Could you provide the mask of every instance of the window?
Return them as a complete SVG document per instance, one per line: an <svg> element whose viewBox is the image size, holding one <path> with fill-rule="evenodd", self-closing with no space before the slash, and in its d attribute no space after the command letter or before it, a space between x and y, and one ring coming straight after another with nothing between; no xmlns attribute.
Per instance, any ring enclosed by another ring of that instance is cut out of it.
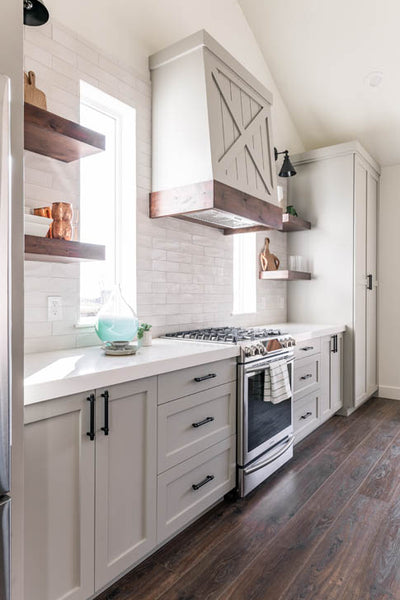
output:
<svg viewBox="0 0 400 600"><path fill-rule="evenodd" d="M136 308L136 141L136 111L131 107L81 80L80 120L82 125L104 134L106 138L106 151L82 159L80 167L80 239L86 242L106 245L106 260L92 263L82 263L80 269L80 324L85 325L93 324L97 313L108 296L113 286L117 282L121 284L122 292L129 304Z"/></svg>
<svg viewBox="0 0 400 600"><path fill-rule="evenodd" d="M256 233L247 233L245 234L236 234L234 237L233 260L233 314L239 314L252 313L256 312L256 284L257 272L256 249Z"/></svg>

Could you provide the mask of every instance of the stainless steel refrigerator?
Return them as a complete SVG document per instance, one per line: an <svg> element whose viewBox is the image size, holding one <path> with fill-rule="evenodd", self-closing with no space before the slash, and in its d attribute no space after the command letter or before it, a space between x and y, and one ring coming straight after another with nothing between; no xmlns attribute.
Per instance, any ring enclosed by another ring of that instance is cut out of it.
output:
<svg viewBox="0 0 400 600"><path fill-rule="evenodd" d="M10 522L11 500L9 495L10 489L10 399L11 395L10 384L10 370L11 366L10 355L10 210L10 170L11 166L10 149L10 81L8 77L0 74L0 600L9 600L10 596Z"/></svg>

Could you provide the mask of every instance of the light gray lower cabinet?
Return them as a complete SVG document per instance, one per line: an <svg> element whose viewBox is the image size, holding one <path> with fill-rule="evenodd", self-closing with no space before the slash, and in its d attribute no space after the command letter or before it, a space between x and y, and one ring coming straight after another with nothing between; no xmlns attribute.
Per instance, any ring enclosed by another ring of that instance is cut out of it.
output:
<svg viewBox="0 0 400 600"><path fill-rule="evenodd" d="M158 529L158 542L162 542L171 536L197 517L235 487L236 451L236 436L232 436L194 456L159 475L158 480L158 517L157 521Z"/></svg>
<svg viewBox="0 0 400 600"><path fill-rule="evenodd" d="M89 393L49 401L25 407L25 597L30 600L85 600L149 552L156 543L156 378L149 378L96 391L95 402L94 440L87 433L91 431ZM101 394L108 391L108 415L109 433L105 436L106 398Z"/></svg>
<svg viewBox="0 0 400 600"><path fill-rule="evenodd" d="M89 429L89 408L85 393L25 407L25 430L24 441L25 463L24 500L25 504L24 527L25 537L24 578L25 600L85 600L94 594L94 484L95 445L86 434Z"/></svg>
<svg viewBox="0 0 400 600"><path fill-rule="evenodd" d="M339 410L343 405L343 333L332 336L328 336L303 342L297 349L295 353L294 384L294 429L297 443L305 437Z"/></svg>
<svg viewBox="0 0 400 600"><path fill-rule="evenodd" d="M156 483L157 461L156 396L156 377L121 384L97 391L97 406L95 488L95 590L100 589L151 551L156 543ZM107 423L107 391L108 393L108 436L104 430Z"/></svg>
<svg viewBox="0 0 400 600"><path fill-rule="evenodd" d="M180 376L173 381L170 377L159 376L159 403L160 399L161 382L165 383L163 397L167 388L169 398L178 397L158 406L158 471L157 494L157 542L162 543L197 517L235 487L236 481L236 367L231 359L217 363L213 363L194 369L186 369L175 373ZM208 388L179 398L183 389L191 391L198 390L199 384Z"/></svg>
<svg viewBox="0 0 400 600"><path fill-rule="evenodd" d="M235 487L236 451L236 371L231 360L179 371L174 385L170 380L167 388L171 394L175 384L177 396L157 406L157 389L163 376L147 378L85 393L25 406L25 598L31 600L86 600L141 560L160 544L198 516ZM200 389L200 391L181 397L182 391Z"/></svg>

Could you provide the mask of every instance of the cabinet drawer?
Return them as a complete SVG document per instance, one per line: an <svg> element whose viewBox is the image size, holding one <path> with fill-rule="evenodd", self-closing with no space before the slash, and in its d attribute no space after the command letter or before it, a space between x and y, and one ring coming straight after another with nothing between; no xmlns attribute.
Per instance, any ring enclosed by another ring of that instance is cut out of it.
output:
<svg viewBox="0 0 400 600"><path fill-rule="evenodd" d="M319 397L317 392L306 396L294 404L294 425L295 439L297 443L317 427L319 426L320 420Z"/></svg>
<svg viewBox="0 0 400 600"><path fill-rule="evenodd" d="M295 402L298 398L310 393L319 387L320 381L320 355L318 354L311 357L299 360L300 359L295 360L294 367L294 377L293 382L294 398Z"/></svg>
<svg viewBox="0 0 400 600"><path fill-rule="evenodd" d="M235 433L236 414L236 382L232 382L158 406L158 473L162 472L195 455L209 447L229 437Z"/></svg>
<svg viewBox="0 0 400 600"><path fill-rule="evenodd" d="M157 534L158 542L163 541L199 515L235 487L236 477L236 436L230 437L158 476L158 505Z"/></svg>
<svg viewBox="0 0 400 600"><path fill-rule="evenodd" d="M237 363L235 358L226 360L209 363L189 368L179 370L163 374L158 377L158 403L160 404L224 384L236 380L236 367Z"/></svg>
<svg viewBox="0 0 400 600"><path fill-rule="evenodd" d="M300 359L319 353L321 348L321 342L320 338L316 338L308 340L297 343L294 349L294 354L295 358Z"/></svg>

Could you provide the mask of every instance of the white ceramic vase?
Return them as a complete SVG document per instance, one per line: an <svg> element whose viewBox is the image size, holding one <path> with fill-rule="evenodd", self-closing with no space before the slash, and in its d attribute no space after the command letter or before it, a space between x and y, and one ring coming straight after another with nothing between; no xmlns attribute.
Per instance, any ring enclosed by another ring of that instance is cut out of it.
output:
<svg viewBox="0 0 400 600"><path fill-rule="evenodd" d="M152 332L150 331L144 331L143 333L142 344L140 344L144 347L147 347L152 345Z"/></svg>

